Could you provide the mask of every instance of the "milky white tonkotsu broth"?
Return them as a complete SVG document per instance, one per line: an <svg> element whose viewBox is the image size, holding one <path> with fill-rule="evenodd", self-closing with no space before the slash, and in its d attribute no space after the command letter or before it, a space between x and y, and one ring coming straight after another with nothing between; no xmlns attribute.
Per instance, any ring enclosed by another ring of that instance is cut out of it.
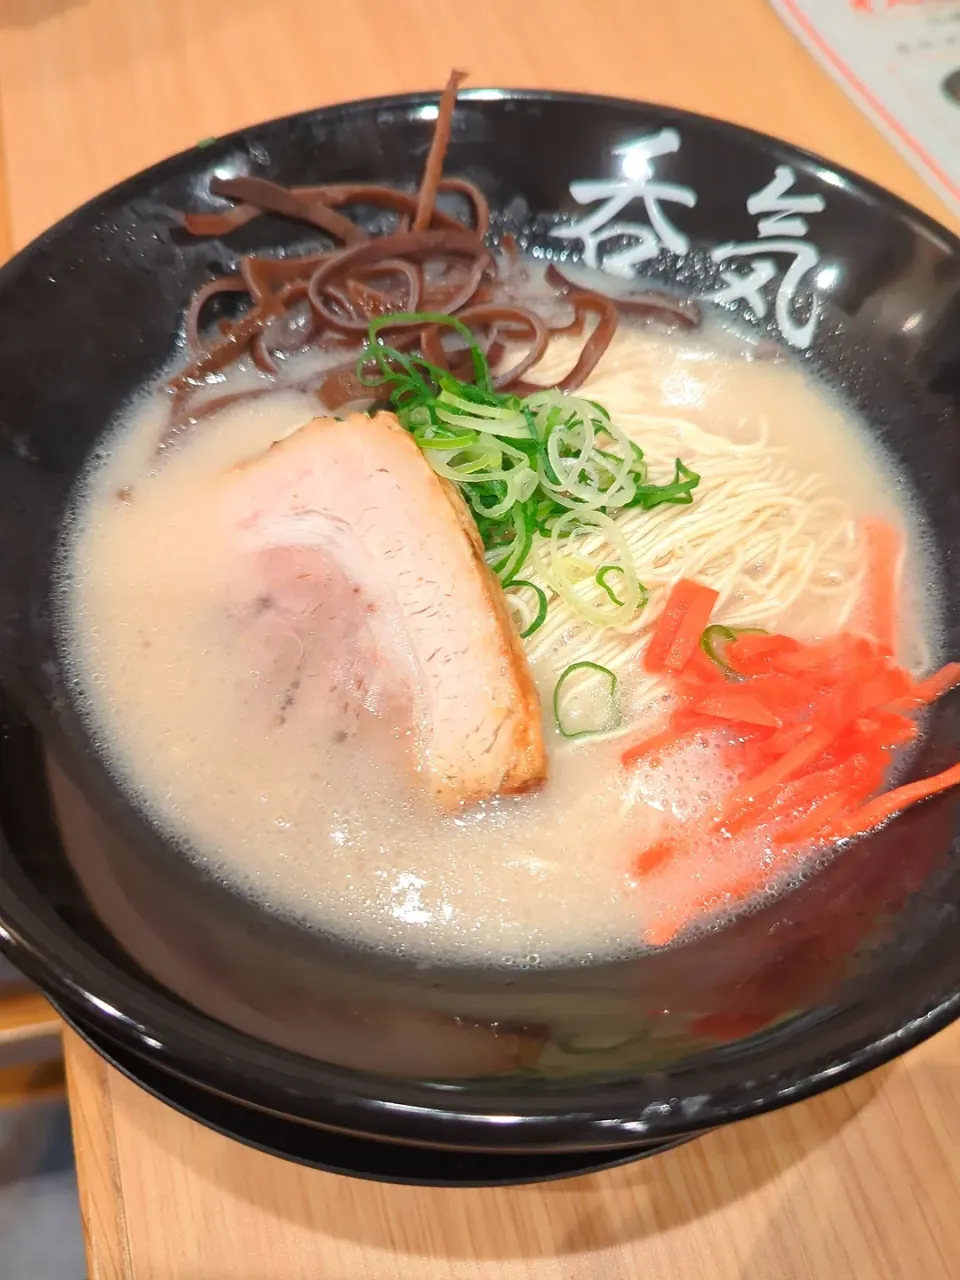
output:
<svg viewBox="0 0 960 1280"><path fill-rule="evenodd" d="M624 529L651 603L626 634L582 626L560 601L526 647L541 695L550 759L550 781L540 794L499 798L456 814L437 813L396 762L402 747L389 730L337 744L299 703L278 723L277 696L248 634L234 624L226 550L203 530L204 492L214 474L252 456L316 415L316 401L288 391L237 404L214 415L156 465L166 406L149 399L118 426L80 495L64 581L65 619L74 676L96 737L124 784L187 852L243 891L332 932L394 951L483 963L546 963L595 957L637 947L642 919L658 912L658 902L628 880L631 856L656 834L659 807L692 813L728 782L709 750L696 749L641 788L618 765L623 736L567 742L553 730L552 695L559 672L581 657L605 663L620 675L624 733L655 721L663 699L635 657L670 583L685 572L720 587L717 621L812 636L840 628L852 609L861 567L854 520L869 512L910 527L896 485L848 412L793 361L750 360L733 340L711 328L683 337L623 329L582 394L601 402L646 451L653 476L667 477L678 454L703 477L692 506L628 512ZM572 698L570 715L589 724L599 692L588 683ZM923 666L922 634L903 636L902 660ZM571 352L558 344L546 357L559 369Z"/></svg>

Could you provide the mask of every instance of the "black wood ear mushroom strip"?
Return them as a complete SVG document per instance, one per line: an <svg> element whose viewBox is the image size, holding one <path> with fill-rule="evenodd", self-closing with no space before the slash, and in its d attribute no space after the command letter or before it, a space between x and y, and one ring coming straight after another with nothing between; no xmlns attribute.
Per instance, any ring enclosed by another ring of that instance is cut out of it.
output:
<svg viewBox="0 0 960 1280"><path fill-rule="evenodd" d="M569 280L557 266L548 266L544 280L574 309L572 322L552 324L506 293L497 258L484 242L490 226L490 208L482 192L471 181L442 175L462 73L453 72L444 90L421 182L415 194L372 182L289 187L256 176L211 180L210 192L237 202L221 212L182 214L183 228L196 236L224 236L269 212L315 227L336 242L328 250L292 257L244 256L237 272L206 283L193 296L185 318L185 338L191 361L169 384L173 399L170 425L162 443L167 444L185 427L252 390L203 402L194 412L189 406L199 387L248 353L261 373L277 384L281 375L275 355L309 347L357 356L365 344L369 321L392 313L426 311L455 316L474 331L495 368L517 342L530 344L510 368L495 374L496 386L526 394L538 387L524 376L534 373L554 334L588 334L575 365L555 386L574 391L586 381L604 355L623 316L657 320L675 327L694 328L702 322L699 304L652 290L613 298ZM384 341L399 350L420 350L431 362L469 379L472 371L460 352L446 350L438 328L423 329L421 322L380 329ZM353 363L338 363L310 385L330 410L363 396L365 390L353 374ZM245 293L249 303L244 313L204 338L202 316L210 301L226 293ZM373 238L341 210L370 205L394 211L400 222L390 233ZM436 207L440 194L458 195L470 206L466 222ZM514 268L519 256L515 240L504 237L504 261Z"/></svg>

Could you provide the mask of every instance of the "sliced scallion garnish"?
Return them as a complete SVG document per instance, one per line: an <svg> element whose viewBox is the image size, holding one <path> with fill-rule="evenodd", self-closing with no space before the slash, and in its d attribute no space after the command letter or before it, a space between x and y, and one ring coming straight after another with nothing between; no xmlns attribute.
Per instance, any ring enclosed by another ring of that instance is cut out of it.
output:
<svg viewBox="0 0 960 1280"><path fill-rule="evenodd" d="M638 580L629 546L622 530L611 516L599 510L566 511L553 520L549 537L536 540L533 550L533 561L541 578L573 609L584 619L596 626L615 627L630 624L646 597L646 592ZM620 605L607 598L597 599L595 558L589 553L599 540L610 546L622 571L617 592Z"/></svg>
<svg viewBox="0 0 960 1280"><path fill-rule="evenodd" d="M476 432L461 432L457 434L452 433L444 435L436 433L436 428L431 427L427 429L435 434L427 434L427 431L414 432L414 438L421 449L438 449L455 450L464 449L476 443L477 437Z"/></svg>
<svg viewBox="0 0 960 1280"><path fill-rule="evenodd" d="M554 689L553 708L556 724L561 735L569 739L575 739L609 731L617 727L620 721L620 714L616 699L616 692L618 684L617 675L607 667L588 661L578 661L568 666L561 674ZM605 722L596 727L582 730L571 730L565 726L560 705L561 694L570 677L580 671L589 670L600 674L608 682L609 710Z"/></svg>
<svg viewBox="0 0 960 1280"><path fill-rule="evenodd" d="M521 579L515 579L503 585L505 590L511 590L515 588L523 588L533 591L537 597L538 605L536 614L532 621L520 632L520 638L525 639L533 635L545 622L548 609L548 603L546 593L537 584Z"/></svg>
<svg viewBox="0 0 960 1280"><path fill-rule="evenodd" d="M720 624L711 624L702 633L700 639L700 646L705 655L719 667L725 674L736 675L734 668L728 663L719 648L722 644L724 649L741 635L746 634L767 634L763 628L733 628Z"/></svg>
<svg viewBox="0 0 960 1280"><path fill-rule="evenodd" d="M607 582L607 578L610 574L615 572L623 574L624 572L622 566L614 564L605 564L596 572L595 579L597 583L615 605L622 606L624 602L617 596L612 588Z"/></svg>
<svg viewBox="0 0 960 1280"><path fill-rule="evenodd" d="M700 477L677 458L673 479L661 485L650 483L643 452L597 402L549 388L524 397L495 390L488 360L471 331L459 318L437 312L408 312L380 315L368 326L368 342L357 363L357 377L367 388L382 389L402 426L412 434L434 471L457 486L474 514L488 563L504 584L516 580L535 547L549 547L544 564L538 551L538 567L549 586L583 617L599 626L624 626L646 602L647 592L637 578L630 549L612 517L629 508L652 509L664 503L689 504ZM469 352L476 381L464 382L421 356L400 351L379 339L382 329L442 326L453 331ZM615 550L618 562L595 569L597 535ZM592 560L585 574L584 559L568 546L576 538L588 539ZM600 586L607 599L602 605L578 588L585 578ZM616 570L622 575L615 591L606 579Z"/></svg>
<svg viewBox="0 0 960 1280"><path fill-rule="evenodd" d="M462 321L448 314L433 312L410 312L406 313L389 313L372 320L368 327L368 349L378 343L377 335L381 329L402 326L430 326L434 325L452 328L465 341L473 363L477 390L492 393L493 385L488 362L473 333ZM417 356L418 362L424 365L430 363ZM450 378L451 383L463 386L458 380ZM435 366L428 366L442 375L445 371L437 370Z"/></svg>
<svg viewBox="0 0 960 1280"><path fill-rule="evenodd" d="M595 580L614 605L622 606L626 603L619 598L607 580L611 573L619 573L626 576L626 572L621 564L604 564L595 575ZM647 604L649 597L649 592L643 583L636 582L638 597L634 612L637 612Z"/></svg>
<svg viewBox="0 0 960 1280"><path fill-rule="evenodd" d="M647 511L665 503L685 505L693 502L693 490L698 486L701 476L688 468L679 458L675 460L674 481L664 485L644 484L638 487L632 500L626 506L641 506Z"/></svg>

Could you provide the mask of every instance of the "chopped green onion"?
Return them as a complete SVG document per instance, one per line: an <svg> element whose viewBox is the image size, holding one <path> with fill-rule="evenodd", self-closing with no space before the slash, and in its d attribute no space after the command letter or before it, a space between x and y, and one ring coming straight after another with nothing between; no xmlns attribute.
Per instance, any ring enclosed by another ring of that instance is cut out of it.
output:
<svg viewBox="0 0 960 1280"><path fill-rule="evenodd" d="M384 328L415 325L436 325L450 327L464 339L471 354L478 388L488 392L493 392L493 385L488 362L473 333L463 322L448 314L432 312L400 313L387 313L372 320L367 328L369 344L377 343L377 333Z"/></svg>
<svg viewBox="0 0 960 1280"><path fill-rule="evenodd" d="M700 638L700 647L707 657L728 675L736 675L734 668L728 663L722 653L718 652L718 646L721 642L724 646L735 641L742 634L768 634L763 628L733 628L720 624L711 624L703 632Z"/></svg>
<svg viewBox="0 0 960 1280"><path fill-rule="evenodd" d="M623 566L612 564L606 564L601 567L595 575L595 579L598 585L602 588L613 603L618 606L622 606L624 602L617 596L606 580L610 573L617 572L624 574Z"/></svg>
<svg viewBox="0 0 960 1280"><path fill-rule="evenodd" d="M620 716L616 701L616 693L618 682L615 673L605 666L588 661L578 661L568 666L561 674L554 689L553 704L554 716L559 732L568 739L574 739L605 732L617 727L620 720ZM566 728L561 714L560 697L562 689L571 676L580 670L591 670L599 673L609 681L610 710L606 723L594 728L576 731L571 731Z"/></svg>
<svg viewBox="0 0 960 1280"><path fill-rule="evenodd" d="M540 538L533 546L533 560L539 576L586 621L600 627L621 627L630 623L645 600L646 592L638 581L629 545L617 522L601 510L566 510L553 521L549 538ZM598 600L595 590L596 561L590 554L598 541L614 551L622 571L618 594L623 604L616 605L608 597Z"/></svg>
<svg viewBox="0 0 960 1280"><path fill-rule="evenodd" d="M612 603L618 606L622 606L626 603L619 598L606 580L611 573L616 572L627 575L622 565L612 564L605 564L596 573L595 580L610 599ZM649 594L644 584L637 582L636 586L639 594L639 598L635 607L637 612L647 604L649 598Z"/></svg>
<svg viewBox="0 0 960 1280"><path fill-rule="evenodd" d="M478 438L476 432L462 432L458 434L436 435L427 435L425 431L413 433L417 444L423 449L433 449L462 450L475 444ZM427 430L437 430L432 427Z"/></svg>
<svg viewBox="0 0 960 1280"><path fill-rule="evenodd" d="M391 403L397 403L399 398L413 396L424 402L432 396L431 388L417 370L417 365L425 366L428 373L433 368L426 363L382 343L373 343L365 348L357 363L356 374L361 384L370 388L379 388L388 384L392 386ZM365 368L371 360L379 367L379 374L368 375Z"/></svg>
<svg viewBox="0 0 960 1280"><path fill-rule="evenodd" d="M637 488L634 498L627 506L641 506L647 511L665 503L679 504L690 504L693 500L693 491L699 483L701 477L685 465L680 459L675 459L675 472L673 481L664 485L645 484Z"/></svg>
<svg viewBox="0 0 960 1280"><path fill-rule="evenodd" d="M507 418L513 415L516 411L510 408L478 402L476 399L467 399L453 394L444 387L438 398L438 402L462 413L478 417L492 419Z"/></svg>
<svg viewBox="0 0 960 1280"><path fill-rule="evenodd" d="M515 588L525 588L531 590L536 594L538 601L537 613L532 621L525 629L520 632L520 638L525 639L533 635L543 625L546 620L548 608L547 594L537 585L529 581L521 579L514 579L503 584L506 591Z"/></svg>
<svg viewBox="0 0 960 1280"><path fill-rule="evenodd" d="M513 525L513 536L505 548L497 543L487 551L487 559L502 582L511 581L527 559L533 540L535 529L534 522L528 503L515 504L512 511ZM490 526L500 523L481 519L478 524L484 541L488 542Z"/></svg>
<svg viewBox="0 0 960 1280"><path fill-rule="evenodd" d="M505 585L515 580L532 554L537 558L539 575L584 618L598 626L626 626L647 600L647 591L638 581L631 551L613 517L630 508L652 509L664 503L689 504L701 478L677 458L673 479L665 484L650 483L642 449L616 424L602 404L554 389L543 389L525 397L495 390L488 360L469 327L456 317L437 312L406 312L381 315L368 325L368 341L355 366L358 379L371 390L379 390L438 475L455 484L472 510L483 543L486 561ZM403 352L380 339L383 329L442 326L452 330L470 352L475 382L465 382L417 354ZM597 542L609 543L619 563L603 564ZM572 546L574 537L588 540L581 555ZM607 579L615 570L622 575L615 591ZM606 599L597 603L597 585Z"/></svg>

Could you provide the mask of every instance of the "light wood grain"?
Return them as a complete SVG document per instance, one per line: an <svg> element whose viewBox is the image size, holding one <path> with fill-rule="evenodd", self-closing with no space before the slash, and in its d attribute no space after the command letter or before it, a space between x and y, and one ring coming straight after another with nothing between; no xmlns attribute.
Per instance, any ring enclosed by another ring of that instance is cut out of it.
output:
<svg viewBox="0 0 960 1280"><path fill-rule="evenodd" d="M71 1035L66 1052L92 1280L536 1280L765 1280L955 1280L960 1271L960 1029L956 1027L887 1069L807 1104L710 1135L686 1148L623 1170L541 1187L484 1191L446 1191L383 1187L306 1171L244 1149L174 1114L106 1067ZM560 87L646 98L706 111L781 135L868 174L947 222L952 219L919 179L823 75L759 0L362 0L325 5L306 0L0 0L0 124L8 230L17 246L107 184L198 139L268 116L353 97L438 86L453 64L470 69L473 84Z"/></svg>
<svg viewBox="0 0 960 1280"><path fill-rule="evenodd" d="M624 1169L539 1187L480 1190L446 1190L380 1186L299 1168L241 1147L154 1103L68 1034L71 1091L80 1109L75 1120L91 1254L104 1280L463 1280L494 1276L499 1280L843 1280L955 1280L960 1251L960 1030L952 1030L874 1075L796 1107L711 1134L691 1145Z"/></svg>
<svg viewBox="0 0 960 1280"><path fill-rule="evenodd" d="M440 86L452 65L470 70L472 84L554 87L644 98L700 110L769 131L856 167L937 215L943 207L896 153L816 66L762 0L591 0L515 0L348 0L327 4L300 0L125 0L0 0L0 122L9 181L11 229L20 244L97 191L165 155L258 119L339 100Z"/></svg>
<svg viewBox="0 0 960 1280"><path fill-rule="evenodd" d="M139 1274L134 1269L126 1218L111 1090L113 1071L69 1030L64 1030L65 1056L81 1211L87 1252L89 1280L133 1280ZM171 1280L176 1276L179 1263L168 1263ZM150 1273L139 1271L141 1279ZM165 1274L159 1271L157 1280Z"/></svg>

